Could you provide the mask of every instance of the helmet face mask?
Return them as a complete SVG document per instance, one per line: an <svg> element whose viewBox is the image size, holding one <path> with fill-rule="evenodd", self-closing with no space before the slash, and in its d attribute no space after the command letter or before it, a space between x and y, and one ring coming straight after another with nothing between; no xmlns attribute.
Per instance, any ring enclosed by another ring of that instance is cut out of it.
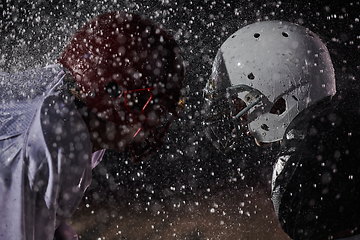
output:
<svg viewBox="0 0 360 240"><path fill-rule="evenodd" d="M206 109L207 115L205 120L207 127L206 134L213 142L216 147L223 152L226 152L232 148L238 139L247 129L248 122L256 116L257 110L264 109L263 104L264 97L260 92L245 85L236 85L238 86L228 87L224 90L216 91L212 91L208 89L204 91L206 102ZM252 111L252 115L248 113Z"/></svg>
<svg viewBox="0 0 360 240"><path fill-rule="evenodd" d="M141 160L150 155L158 150L159 146L163 146L163 139L166 132L170 125L175 119L179 117L179 112L177 111L168 104L171 100L169 97L165 96L157 102L153 102L152 98L151 89L144 90L149 93L149 97L147 101L143 101L143 104L140 104L141 108L128 107L128 110L134 118L137 123L140 123L140 126L133 136L134 144L130 144L130 151L132 158L134 162ZM142 139L138 142L137 138ZM178 103L172 103L173 105ZM146 94L140 93L144 95ZM128 106L127 104L124 105Z"/></svg>
<svg viewBox="0 0 360 240"><path fill-rule="evenodd" d="M223 150L234 144L247 126L249 133L260 143L269 143L281 140L286 129L292 120L303 110L328 96L334 95L336 91L334 72L330 57L326 47L316 35L307 29L291 23L276 21L266 21L252 24L244 27L233 34L225 41L219 50L214 61L212 76L206 85L204 91L206 102L205 107L207 115L205 122L208 126L207 134L215 145L221 145L220 149ZM216 123L211 118L221 115L225 116L217 119ZM233 130L224 130L225 126Z"/></svg>
<svg viewBox="0 0 360 240"><path fill-rule="evenodd" d="M172 120L179 116L177 109L178 103L181 97L182 82L185 74L183 57L180 49L175 40L163 30L148 20L138 15L122 12L113 12L103 14L89 21L75 34L58 61L70 72L77 84L87 107L100 118L116 125L132 128L138 126L131 139L126 142L127 149L133 148L138 150L132 151L132 159L135 163L149 155L142 154L148 151L148 148L153 148L152 152L158 150L162 144L162 139ZM132 147L133 143L147 146L142 152L139 147ZM139 139L143 140L143 144L139 144Z"/></svg>

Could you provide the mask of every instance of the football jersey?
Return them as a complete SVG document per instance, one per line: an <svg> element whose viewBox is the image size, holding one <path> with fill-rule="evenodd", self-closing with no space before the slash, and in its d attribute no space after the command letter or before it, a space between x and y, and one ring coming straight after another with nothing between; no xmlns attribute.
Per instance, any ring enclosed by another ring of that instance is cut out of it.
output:
<svg viewBox="0 0 360 240"><path fill-rule="evenodd" d="M357 230L360 224L360 208L359 204L360 198L360 163L359 159L360 153L359 143L360 135L359 131L360 115L359 109L360 103L357 92L336 95L331 99L325 99L300 113L291 123L285 133L280 151L274 169L272 183L272 196L275 212L284 231L293 239L326 239L333 234L342 234L346 231ZM356 239L360 236L354 236L348 239Z"/></svg>
<svg viewBox="0 0 360 240"><path fill-rule="evenodd" d="M104 150L92 154L92 146L87 128L69 95L64 94L63 80L65 73L59 65L52 65L47 67L13 74L0 73L0 240L17 240L28 239L40 240L53 239L54 231L60 222L71 216L80 202L84 192L91 181L91 170L103 158Z"/></svg>

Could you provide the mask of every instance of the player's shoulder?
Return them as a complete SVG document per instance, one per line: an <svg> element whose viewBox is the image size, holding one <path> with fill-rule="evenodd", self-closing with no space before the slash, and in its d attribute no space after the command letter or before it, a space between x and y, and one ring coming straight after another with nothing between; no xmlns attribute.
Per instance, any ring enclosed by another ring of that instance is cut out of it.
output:
<svg viewBox="0 0 360 240"><path fill-rule="evenodd" d="M340 91L334 96L325 104L320 104L312 109L312 113L313 113L309 119L312 126L315 126L325 132L350 129L360 127L360 99L359 94L352 91Z"/></svg>
<svg viewBox="0 0 360 240"><path fill-rule="evenodd" d="M0 100L7 102L10 101L21 101L26 100L33 99L47 92L52 89L55 85L59 84L65 73L59 65L55 64L56 65L50 65L42 68L32 69L20 72L10 73L0 73L0 89L1 93L0 96Z"/></svg>
<svg viewBox="0 0 360 240"><path fill-rule="evenodd" d="M69 146L67 145L71 144L75 146L78 142L82 144L84 148L91 145L90 140L89 133L86 125L73 102L66 99L60 95L51 95L46 98L42 104L40 117L42 129L48 146L56 145L59 146L64 145Z"/></svg>
<svg viewBox="0 0 360 240"><path fill-rule="evenodd" d="M289 125L285 133L285 138L290 131L290 133L295 131L298 132L302 132L302 134L306 134L311 125L315 123L315 122L322 121L323 118L326 118L326 116L334 111L338 104L338 102L333 100L333 99L329 97L315 104L310 107L305 109L297 115Z"/></svg>
<svg viewBox="0 0 360 240"><path fill-rule="evenodd" d="M304 110L297 115L289 125L285 132L283 139L281 148L283 152L288 153L294 154L309 150L309 147L317 145L318 143L323 137L326 138L326 134L334 127L333 122L337 122L339 119L336 115L336 111L334 110L338 108L339 102L334 98L329 97Z"/></svg>
<svg viewBox="0 0 360 240"><path fill-rule="evenodd" d="M360 103L358 94L351 91L346 92L339 92L332 97L327 98L321 101L300 113L291 123L287 129L284 136L283 141L284 146L300 148L300 145L303 145L305 149L311 145L317 146L321 142L325 142L329 145L334 144L343 144L342 141L346 143L349 134L353 134L354 129L358 129L360 126Z"/></svg>

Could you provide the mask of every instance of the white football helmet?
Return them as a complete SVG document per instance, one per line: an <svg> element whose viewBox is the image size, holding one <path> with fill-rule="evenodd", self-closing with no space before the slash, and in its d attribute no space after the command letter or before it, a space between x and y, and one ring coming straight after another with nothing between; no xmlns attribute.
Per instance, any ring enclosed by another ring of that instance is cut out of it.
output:
<svg viewBox="0 0 360 240"><path fill-rule="evenodd" d="M208 126L206 131L207 135L219 149L224 150L232 145L240 134L242 129L247 125L250 132L259 142L269 143L281 140L290 122L303 110L328 96L334 95L336 91L335 76L329 52L324 44L316 34L301 26L287 22L277 21L265 21L251 24L242 28L230 36L223 44L217 54L213 64L212 75L204 90L206 118L205 122Z"/></svg>

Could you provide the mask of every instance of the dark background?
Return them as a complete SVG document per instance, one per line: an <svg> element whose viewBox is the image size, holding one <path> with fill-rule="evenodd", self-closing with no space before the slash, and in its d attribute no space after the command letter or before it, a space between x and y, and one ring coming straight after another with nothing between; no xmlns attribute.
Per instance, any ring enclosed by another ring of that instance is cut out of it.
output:
<svg viewBox="0 0 360 240"><path fill-rule="evenodd" d="M202 123L202 89L210 76L212 62L219 47L233 32L250 23L265 20L282 20L297 23L309 28L320 36L328 47L335 67L338 91L343 92L358 86L359 77L360 30L359 1L257 1L242 0L236 1L205 0L181 1L105 1L3 1L0 5L0 70L10 72L21 71L54 63L72 36L85 22L99 14L110 11L123 10L143 15L160 25L176 39L183 50L187 63L187 72L185 85L186 103L182 117L171 126L164 147L146 161L136 164L127 161L126 156L109 150L104 160L93 172L93 181L75 215L69 221L79 233L80 239L288 239L280 229L273 212L270 196L270 181L273 161L277 146L267 150L258 149L250 138L244 137L235 150L225 155L219 153L205 137Z"/></svg>

